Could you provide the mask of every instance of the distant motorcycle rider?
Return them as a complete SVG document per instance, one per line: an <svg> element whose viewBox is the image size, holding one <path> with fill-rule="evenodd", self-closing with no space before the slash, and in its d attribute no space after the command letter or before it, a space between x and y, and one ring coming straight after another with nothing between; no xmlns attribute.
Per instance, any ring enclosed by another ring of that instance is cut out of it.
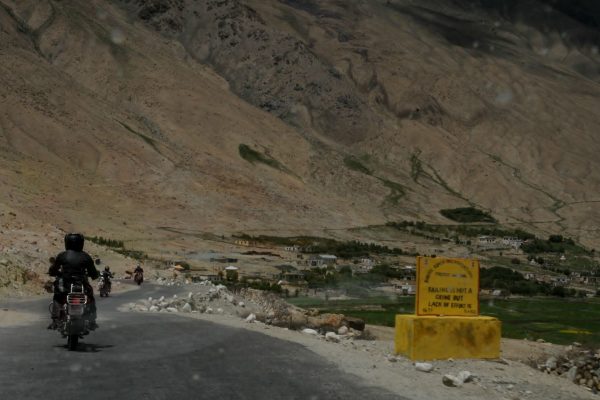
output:
<svg viewBox="0 0 600 400"><path fill-rule="evenodd" d="M108 266L107 265L104 269L100 274L104 281L104 285L107 285L107 287L109 290L110 291L112 283L111 282L111 278L114 278L114 276L112 272L110 271L110 267Z"/></svg>
<svg viewBox="0 0 600 400"><path fill-rule="evenodd" d="M93 330L97 328L96 319L96 306L92 287L89 283L87 278L96 279L100 276L96 268L92 259L87 253L83 251L84 243L84 236L77 233L68 233L64 239L66 250L60 253L54 260L48 271L49 275L57 278L54 284L54 289L53 304L51 312L52 322L48 328L53 330L57 327L60 316L60 309L65 302L72 283L79 282L83 283L84 291L87 297L87 318L89 322L89 329Z"/></svg>
<svg viewBox="0 0 600 400"><path fill-rule="evenodd" d="M135 282L139 285L143 282L143 271L142 267L138 264L134 270L133 274Z"/></svg>

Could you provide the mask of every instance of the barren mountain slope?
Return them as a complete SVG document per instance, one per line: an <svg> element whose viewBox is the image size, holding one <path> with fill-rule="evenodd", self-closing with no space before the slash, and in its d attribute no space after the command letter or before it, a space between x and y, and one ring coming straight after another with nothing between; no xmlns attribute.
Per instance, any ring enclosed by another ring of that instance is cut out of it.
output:
<svg viewBox="0 0 600 400"><path fill-rule="evenodd" d="M407 218L444 222L438 210L471 204L489 210L499 221L547 232L563 232L593 246L600 243L599 175L597 166L600 86L597 20L583 18L560 2L512 1L499 8L486 1L400 1L124 0L79 2L1 0L0 11L0 161L1 201L66 229L109 230L113 237L157 233L152 227L173 226L220 233L255 229L295 231L356 226Z"/></svg>

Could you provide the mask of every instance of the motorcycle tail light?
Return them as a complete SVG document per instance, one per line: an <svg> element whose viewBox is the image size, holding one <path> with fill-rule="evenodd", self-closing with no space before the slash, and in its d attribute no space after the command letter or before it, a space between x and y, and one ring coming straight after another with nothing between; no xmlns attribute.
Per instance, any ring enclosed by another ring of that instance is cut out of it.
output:
<svg viewBox="0 0 600 400"><path fill-rule="evenodd" d="M69 293L67 297L67 303L70 305L85 305L87 302L87 296L81 293Z"/></svg>

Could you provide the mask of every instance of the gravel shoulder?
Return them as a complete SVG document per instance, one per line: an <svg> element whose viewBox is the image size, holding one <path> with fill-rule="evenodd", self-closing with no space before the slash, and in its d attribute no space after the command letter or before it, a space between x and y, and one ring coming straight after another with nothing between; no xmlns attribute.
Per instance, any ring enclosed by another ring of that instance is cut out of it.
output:
<svg viewBox="0 0 600 400"><path fill-rule="evenodd" d="M526 363L558 354L564 350L563 346L506 339L502 343L503 358L498 360L447 360L431 362L433 370L429 373L418 371L411 360L393 355L393 328L366 326L375 340L361 340L341 335L339 341L327 341L323 335L309 334L294 330L272 326L255 320L248 322L246 318L252 305L245 303L245 309L231 307L230 302L215 298L210 301L210 312L196 310L189 312L170 311L183 317L200 319L232 327L257 332L280 339L300 344L329 360L343 371L354 375L369 384L412 399L473 399L506 400L529 399L533 400L562 399L566 400L581 399L598 399L599 397L587 389L572 383L563 376L550 375L533 368ZM447 387L442 382L443 375L450 374L455 376L462 371L470 371L476 378L460 387ZM210 286L201 288L196 285L184 285L181 289L181 298L194 296L199 292L206 291ZM143 299L141 303L125 305L121 311L136 311L150 313L146 307L149 301Z"/></svg>

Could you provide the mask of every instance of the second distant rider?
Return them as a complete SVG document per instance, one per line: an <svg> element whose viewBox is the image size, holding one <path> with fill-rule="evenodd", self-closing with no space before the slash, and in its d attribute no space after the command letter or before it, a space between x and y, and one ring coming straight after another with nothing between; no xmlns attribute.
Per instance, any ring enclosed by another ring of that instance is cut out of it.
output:
<svg viewBox="0 0 600 400"><path fill-rule="evenodd" d="M115 278L112 272L110 271L110 267L106 266L104 269L104 271L100 273L100 274L103 279L109 293L111 290L111 284L112 286L111 278Z"/></svg>

